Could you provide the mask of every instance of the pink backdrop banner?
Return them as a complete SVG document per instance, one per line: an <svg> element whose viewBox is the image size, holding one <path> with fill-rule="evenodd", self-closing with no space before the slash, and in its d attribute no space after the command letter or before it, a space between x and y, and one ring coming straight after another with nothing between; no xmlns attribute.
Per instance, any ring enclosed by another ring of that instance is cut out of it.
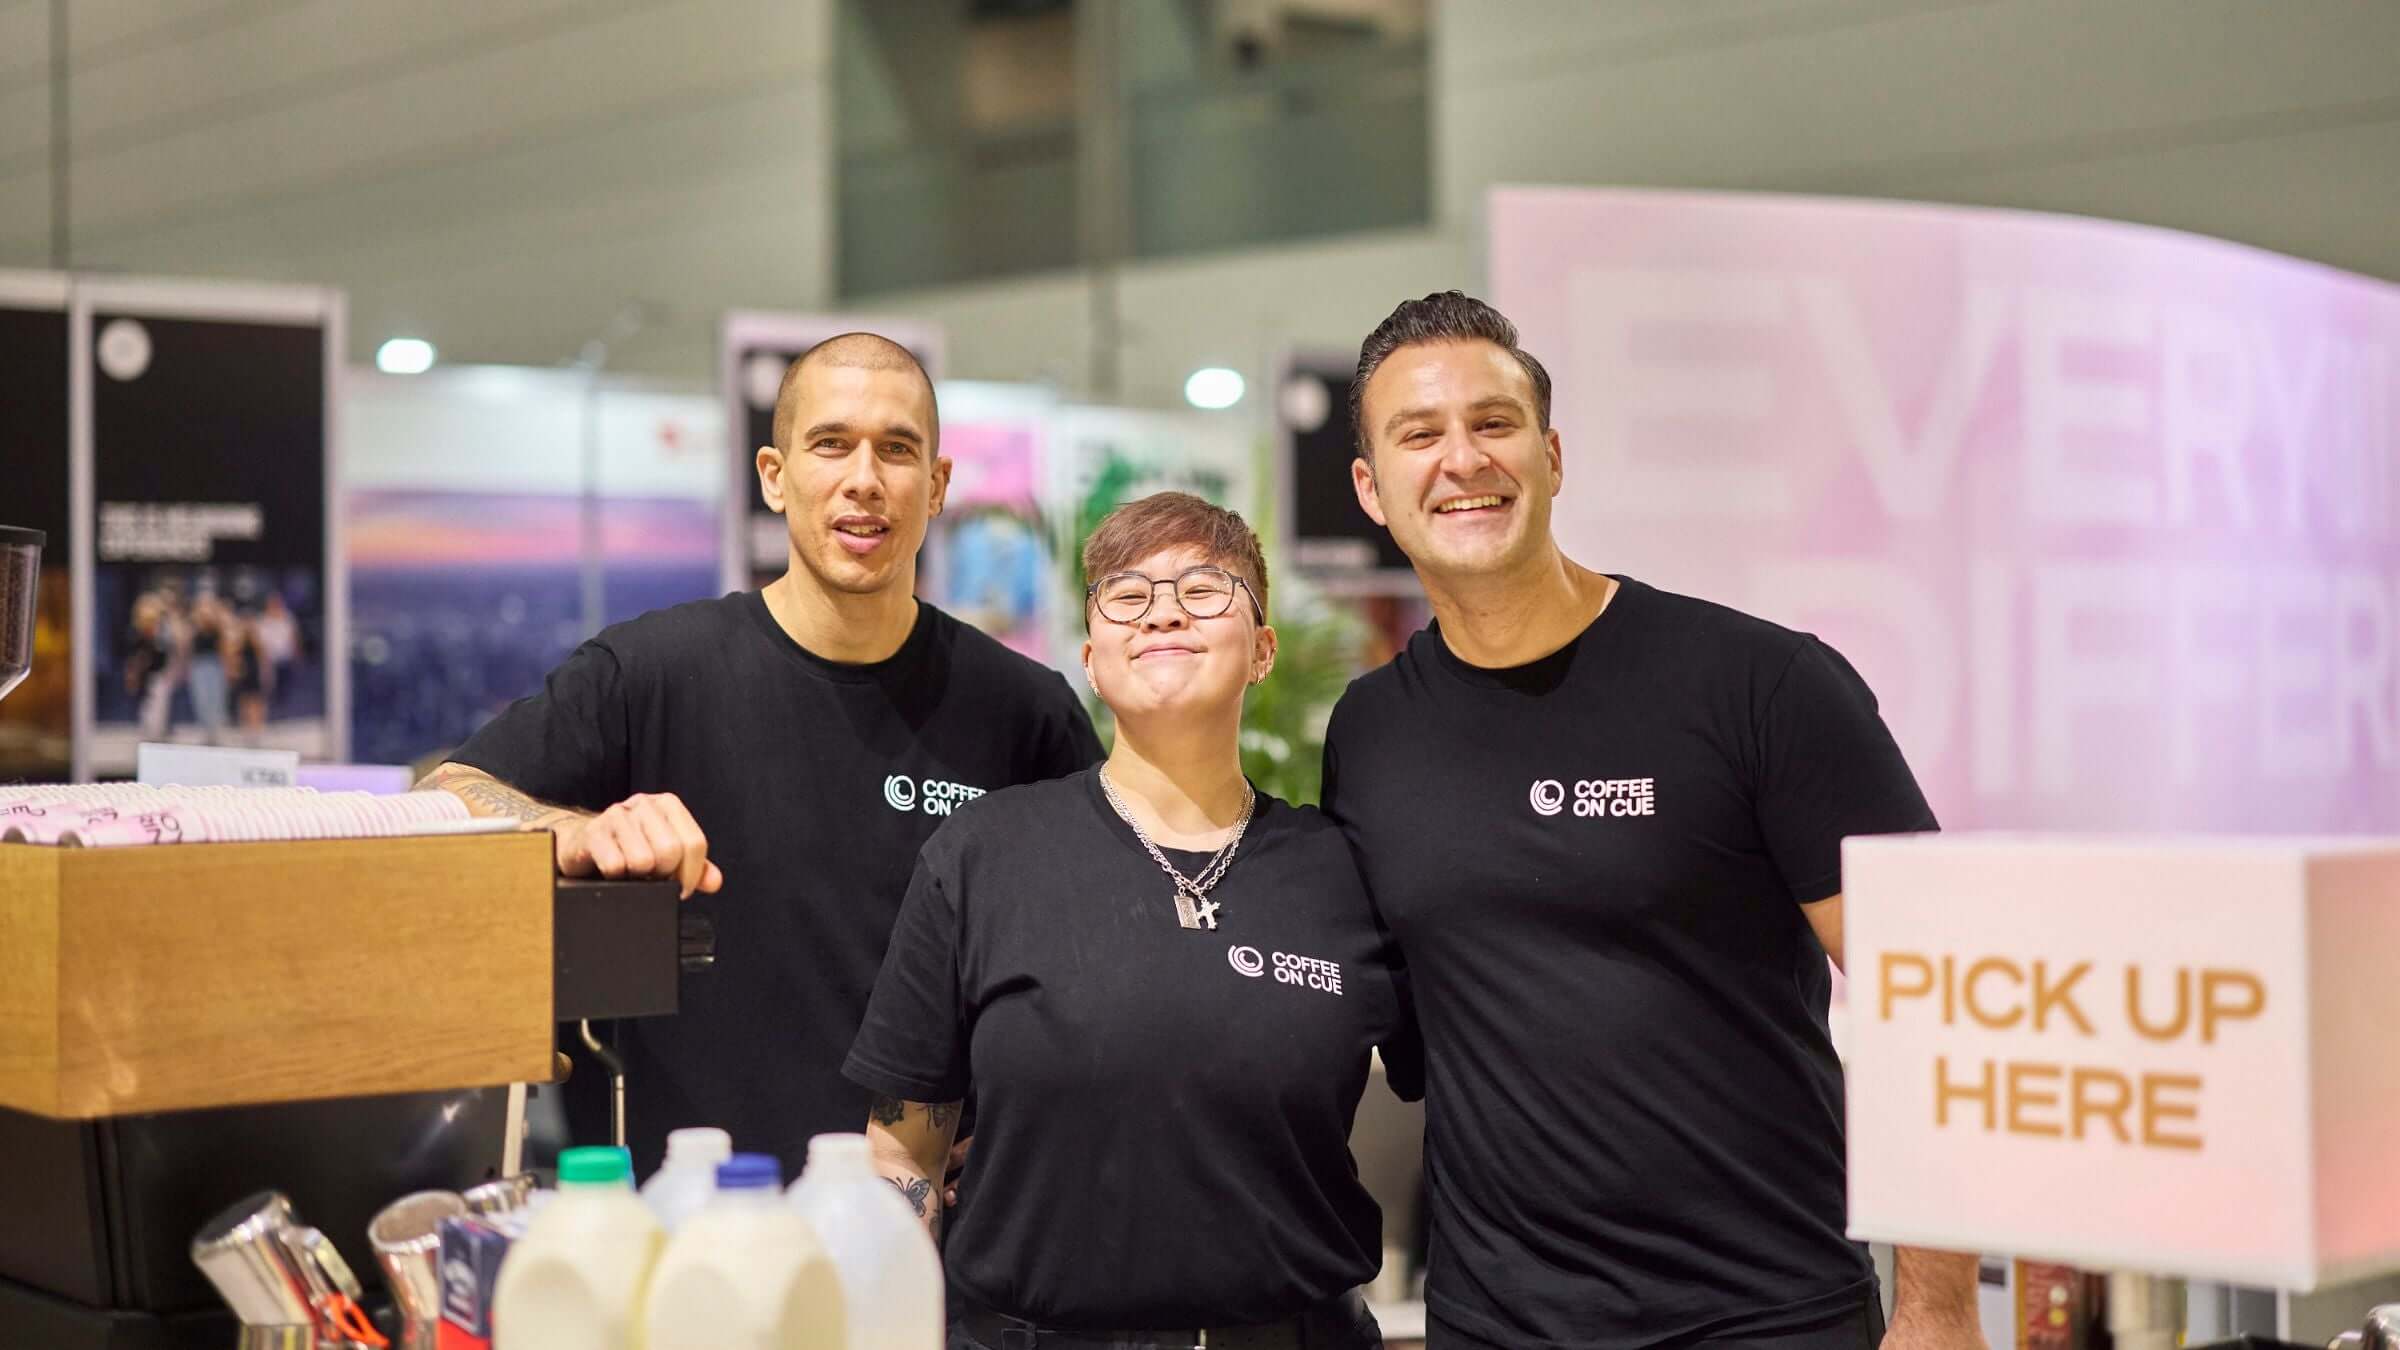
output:
<svg viewBox="0 0 2400 1350"><path fill-rule="evenodd" d="M1556 530L1578 561L1727 603L1824 636L1866 675L1944 822L1953 827L2271 832L2400 831L2400 287L2220 241L2095 220L1879 202L1602 190L1499 189L1490 202L1492 296L1551 370L1567 469Z"/></svg>

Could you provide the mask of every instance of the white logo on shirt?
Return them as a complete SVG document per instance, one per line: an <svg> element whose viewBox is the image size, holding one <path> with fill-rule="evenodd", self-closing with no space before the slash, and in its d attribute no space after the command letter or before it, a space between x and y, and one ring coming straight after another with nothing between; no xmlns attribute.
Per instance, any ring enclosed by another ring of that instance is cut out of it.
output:
<svg viewBox="0 0 2400 1350"><path fill-rule="evenodd" d="M1576 781L1572 790L1574 816L1587 818L1652 816L1656 814L1655 777L1620 779L1592 779ZM1544 817L1556 816L1566 809L1567 789L1559 780L1536 780L1529 790L1529 802L1535 812Z"/></svg>
<svg viewBox="0 0 2400 1350"><path fill-rule="evenodd" d="M884 779L883 796L887 804L897 811L905 813L920 810L926 815L943 816L950 814L960 805L984 795L984 789L960 783L930 778L919 780L896 774Z"/></svg>
<svg viewBox="0 0 2400 1350"><path fill-rule="evenodd" d="M1275 979L1281 983L1300 985L1339 996L1342 992L1341 967L1334 962L1277 952L1273 957Z"/></svg>
<svg viewBox="0 0 2400 1350"><path fill-rule="evenodd" d="M1271 964L1276 982L1341 995L1343 991L1341 966L1335 962L1276 951L1272 956ZM1233 969L1245 977L1261 978L1271 963L1256 948L1236 945L1228 949L1228 960Z"/></svg>

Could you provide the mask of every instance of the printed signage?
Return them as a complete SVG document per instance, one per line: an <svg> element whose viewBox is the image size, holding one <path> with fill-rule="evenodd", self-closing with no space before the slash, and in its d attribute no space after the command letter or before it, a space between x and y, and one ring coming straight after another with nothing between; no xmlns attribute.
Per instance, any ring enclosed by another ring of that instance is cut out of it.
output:
<svg viewBox="0 0 2400 1350"><path fill-rule="evenodd" d="M2298 1290L2400 1265L2400 1175L2391 1155L2400 1091L2387 1046L2400 1014L2400 841L2300 842L2190 838L2141 841L1971 834L1852 839L1844 845L1845 941L1851 1000L1847 1087L1851 1234L1857 1238L2066 1261L2088 1269L2145 1271Z"/></svg>
<svg viewBox="0 0 2400 1350"><path fill-rule="evenodd" d="M2012 828L2400 831L2400 286L2211 239L2104 221L1896 203L1607 190L1502 189L1490 203L1492 297L1552 374L1566 476L1554 529L1576 560L1817 632L1860 668L1945 825Z"/></svg>
<svg viewBox="0 0 2400 1350"><path fill-rule="evenodd" d="M84 697L89 711L76 745L79 775L112 776L134 771L140 741L284 750L307 759L340 758L346 737L342 592L331 518L328 421L341 302L336 293L300 288L110 281L81 287L76 301L90 331L90 455L93 508Z"/></svg>

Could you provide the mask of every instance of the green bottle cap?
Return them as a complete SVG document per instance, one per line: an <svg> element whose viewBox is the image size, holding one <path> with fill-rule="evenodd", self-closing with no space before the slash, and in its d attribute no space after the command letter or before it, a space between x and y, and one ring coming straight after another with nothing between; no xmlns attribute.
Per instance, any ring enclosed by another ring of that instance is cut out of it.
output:
<svg viewBox="0 0 2400 1350"><path fill-rule="evenodd" d="M613 1147L577 1147L563 1150L559 1156L558 1177L561 1186L629 1186L633 1177L629 1150Z"/></svg>

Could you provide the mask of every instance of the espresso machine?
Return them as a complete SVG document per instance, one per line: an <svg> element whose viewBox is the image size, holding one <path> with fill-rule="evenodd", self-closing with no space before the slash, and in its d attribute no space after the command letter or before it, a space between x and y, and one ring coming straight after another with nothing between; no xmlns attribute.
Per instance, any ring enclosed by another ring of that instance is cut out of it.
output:
<svg viewBox="0 0 2400 1350"><path fill-rule="evenodd" d="M191 1346L248 1346L326 1344L291 1326L274 1339L232 1323L218 1297L230 1279L245 1297L231 1309L244 1324L262 1315L257 1304L271 1292L314 1291L319 1305L363 1294L334 1241L326 1233L243 1211L203 1226L203 1217L224 1209L230 1189L285 1186L311 1197L313 1212L363 1256L369 1218L391 1197L430 1185L466 1185L495 1174L500 1160L507 1089L470 1090L69 1121L0 1110L0 1258L0 1344L126 1350ZM30 674L44 532L0 524L0 698ZM288 1287L265 1279L264 1251L276 1254L274 1270L293 1274Z"/></svg>
<svg viewBox="0 0 2400 1350"><path fill-rule="evenodd" d="M405 1347L425 1344L425 1236L442 1202L424 1193L462 1193L472 1205L479 1185L500 1177L511 1194L528 1179L516 1175L522 1084L67 1118L0 1108L0 1345L65 1350L214 1350L374 1344L370 1313ZM673 1014L682 975L711 964L714 944L681 914L672 882L557 881L553 885L549 1000L560 1049L586 1053L589 1020ZM30 673L43 533L0 524L0 697ZM372 952L343 952L339 932L324 934L328 969L365 1001L377 996L378 965ZM572 1107L613 1087L605 1077L589 1073L563 1091L575 1129L600 1139L613 1122ZM390 1048L362 1040L356 1054L370 1058Z"/></svg>

